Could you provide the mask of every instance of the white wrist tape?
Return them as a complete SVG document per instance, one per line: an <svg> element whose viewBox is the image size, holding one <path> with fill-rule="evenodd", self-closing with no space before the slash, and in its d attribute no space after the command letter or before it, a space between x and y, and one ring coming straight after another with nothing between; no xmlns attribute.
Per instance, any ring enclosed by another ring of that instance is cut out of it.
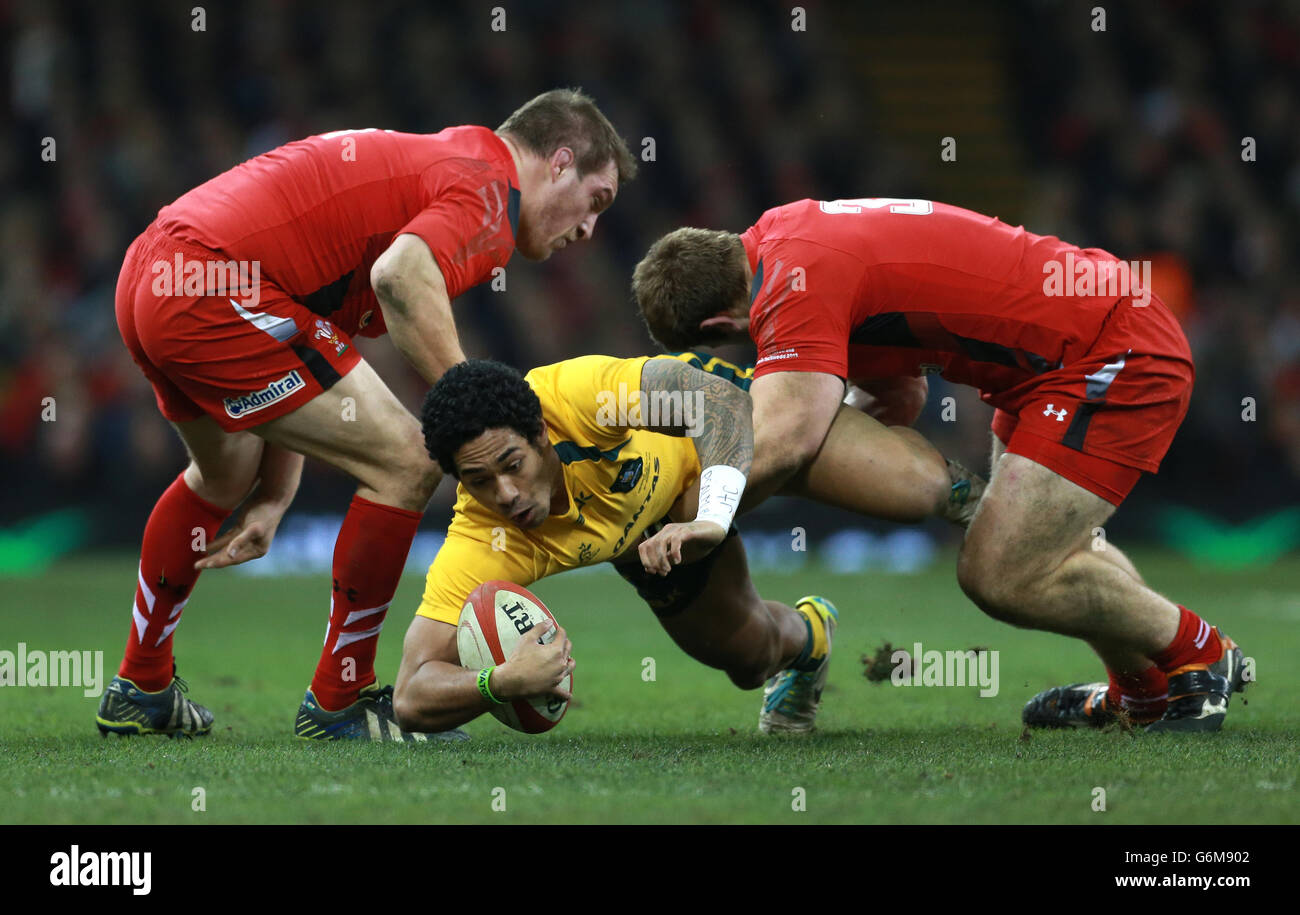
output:
<svg viewBox="0 0 1300 915"><path fill-rule="evenodd" d="M706 520L719 524L724 531L729 531L740 502L746 483L746 475L736 468L728 465L713 465L704 469L700 478L700 489L698 509L696 520Z"/></svg>

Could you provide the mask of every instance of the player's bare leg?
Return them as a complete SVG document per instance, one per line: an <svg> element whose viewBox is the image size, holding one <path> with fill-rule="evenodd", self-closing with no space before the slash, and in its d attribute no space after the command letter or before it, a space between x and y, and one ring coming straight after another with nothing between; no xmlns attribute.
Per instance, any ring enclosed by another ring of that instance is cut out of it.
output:
<svg viewBox="0 0 1300 915"><path fill-rule="evenodd" d="M365 360L329 389L291 413L258 427L256 433L268 441L332 465L358 480L358 495L376 503L422 513L441 478L439 469L426 455L419 421L402 405Z"/></svg>
<svg viewBox="0 0 1300 915"><path fill-rule="evenodd" d="M708 666L725 671L736 687L747 690L761 687L769 677L792 665L805 649L808 631L804 616L786 605L762 599L751 582L743 545L738 537L728 537L705 562L711 562L707 583L698 595L679 612L659 619L666 632L691 657Z"/></svg>
<svg viewBox="0 0 1300 915"><path fill-rule="evenodd" d="M1204 706L1215 705L1215 715L1196 717L1213 728L1221 722L1227 694L1212 695L1225 684L1212 682L1205 670L1220 661L1231 645L1195 615L1160 596L1129 573L1130 562L1116 562L1091 548L1093 528L1102 526L1115 509L1109 502L1033 461L1016 454L1003 454L966 535L958 561L958 580L966 594L989 615L1014 625L1056 632L1090 641L1110 666L1113 685L1117 679L1142 700L1157 703L1161 675L1180 674L1179 695L1205 696ZM1187 709L1172 702L1164 716L1185 715ZM1135 670L1137 657L1154 663Z"/></svg>
<svg viewBox="0 0 1300 915"><path fill-rule="evenodd" d="M658 618L672 639L692 657L709 666L724 670L740 689L753 689L764 684L768 678L804 657L808 649L810 624L804 614L783 604L762 600L752 582L744 549L739 536L729 536L700 563L675 567L666 579L645 572L634 550L615 566L640 590L644 582L653 587L662 581L669 596L683 588L697 591L681 610ZM668 513L671 520L684 521L697 515L700 486L698 480L680 495ZM823 636L817 655L829 653ZM701 585L695 583L700 575L706 576Z"/></svg>
<svg viewBox="0 0 1300 915"><path fill-rule="evenodd" d="M96 715L100 733L192 735L208 733L214 716L205 708L179 695L184 683L174 679L173 637L200 573L194 563L203 560L216 533L231 511L246 497L257 478L264 448L262 440L248 433L226 434L212 418L206 416L189 422L173 423L190 456L190 463L158 500L145 527L130 630L122 663L105 692Z"/></svg>
<svg viewBox="0 0 1300 915"><path fill-rule="evenodd" d="M782 490L783 495L799 495L867 516L913 524L933 515L948 517L961 507L950 504L955 480L943 455L917 431L907 426L886 426L856 409L846 406L840 408L815 459L788 481ZM982 490L981 481L973 477L974 491L967 492L972 509Z"/></svg>
<svg viewBox="0 0 1300 915"><path fill-rule="evenodd" d="M753 587L740 537L730 536L697 566L707 568L707 578L697 594L680 609L658 616L666 632L691 657L707 665L724 670L739 688L750 689L766 684L759 724L761 732L812 732L829 665L838 611L822 597L805 597L793 608L779 602L763 600ZM665 580L671 592L695 589L690 577L704 572L689 565L676 567Z"/></svg>
<svg viewBox="0 0 1300 915"><path fill-rule="evenodd" d="M1149 658L1122 643L1100 638L1088 638L1088 642L1109 670L1136 673L1155 666ZM1140 584L1146 584L1130 559L1107 539L1103 549L1092 549L1095 557L1115 565ZM1005 452L1005 446L997 436L993 434L990 464L990 483L996 476L999 462ZM1096 546L1096 537L1089 540L1090 549Z"/></svg>
<svg viewBox="0 0 1300 915"><path fill-rule="evenodd" d="M725 670L736 685L745 690L765 685L759 728L766 733L777 731L811 733L828 672L837 617L836 608L824 598L812 596L800 599L793 608L779 602L762 600L753 585L741 539L731 535L705 559L693 566L675 567L667 580L670 592L699 590L680 612L658 617L668 633L688 654L705 664ZM674 519L694 517L700 489L696 482L680 496L669 514ZM703 573L708 574L701 587L694 584L691 576Z"/></svg>
<svg viewBox="0 0 1300 915"><path fill-rule="evenodd" d="M1044 467L1017 454L1004 454L965 538L959 558L958 579L969 596L989 614L1010 624L1127 645L1144 656L1160 652L1175 635L1179 616L1177 606L1139 583L1120 567L1091 551L1092 529L1103 525L1115 509L1109 502Z"/></svg>
<svg viewBox="0 0 1300 915"><path fill-rule="evenodd" d="M264 446L262 439L249 432L226 433L211 417L205 416L191 422L172 424L185 445L190 461L184 473L185 482L195 494L217 506L233 511L249 492L256 478Z"/></svg>
<svg viewBox="0 0 1300 915"><path fill-rule="evenodd" d="M359 485L336 542L333 564L333 592L327 637L295 731L302 737L327 739L365 735L366 715L335 719L362 701L375 704L380 723L368 722L373 739L386 739L396 728L391 711L391 688L377 686L373 663L380 633L425 506L442 475L425 454L419 422L407 411L364 360L336 384L296 410L259 427L256 432L268 441L330 464L354 477Z"/></svg>
<svg viewBox="0 0 1300 915"><path fill-rule="evenodd" d="M760 716L760 728L766 731L765 719L773 719L780 730L811 731L828 668L836 619L835 607L821 597L804 598L793 608L779 602L762 600L752 583L742 542L738 536L730 536L701 560L673 567L666 577L647 572L636 550L614 565L650 604L670 637L692 658L725 672L738 687L750 690L766 683L764 714ZM699 482L686 489L668 513L672 520L690 519L697 513ZM776 679L787 680L772 705L781 704L783 715L767 715L767 699Z"/></svg>

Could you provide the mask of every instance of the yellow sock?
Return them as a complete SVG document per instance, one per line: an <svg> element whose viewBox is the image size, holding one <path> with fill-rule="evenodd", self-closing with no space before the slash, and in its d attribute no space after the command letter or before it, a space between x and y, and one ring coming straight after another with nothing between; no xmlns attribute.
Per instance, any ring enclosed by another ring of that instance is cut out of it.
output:
<svg viewBox="0 0 1300 915"><path fill-rule="evenodd" d="M803 602L796 605L795 610L808 620L812 635L812 648L808 657L808 661L819 661L825 657L828 650L828 643L826 629L823 617L811 603Z"/></svg>

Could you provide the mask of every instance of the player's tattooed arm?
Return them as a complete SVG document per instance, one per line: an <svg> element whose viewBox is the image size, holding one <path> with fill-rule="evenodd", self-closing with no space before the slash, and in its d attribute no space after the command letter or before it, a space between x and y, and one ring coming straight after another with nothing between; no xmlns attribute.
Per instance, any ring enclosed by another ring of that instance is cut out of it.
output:
<svg viewBox="0 0 1300 915"><path fill-rule="evenodd" d="M428 383L433 384L452 366L466 360L459 341L443 275L427 245L418 235L399 234L373 265L370 276L371 283L382 310L389 335L403 355Z"/></svg>
<svg viewBox="0 0 1300 915"><path fill-rule="evenodd" d="M656 432L693 437L702 467L729 465L748 475L753 461L754 431L752 420L752 403L748 395L730 382L675 359L650 359L643 366L641 382L641 414L647 421L657 417Z"/></svg>
<svg viewBox="0 0 1300 915"><path fill-rule="evenodd" d="M727 381L675 359L650 359L643 365L640 402L642 418L663 433L692 437L703 471L698 487L697 515L693 521L668 523L637 547L643 567L652 574L667 575L675 565L697 561L724 541L753 462L754 440L751 399L741 389Z"/></svg>

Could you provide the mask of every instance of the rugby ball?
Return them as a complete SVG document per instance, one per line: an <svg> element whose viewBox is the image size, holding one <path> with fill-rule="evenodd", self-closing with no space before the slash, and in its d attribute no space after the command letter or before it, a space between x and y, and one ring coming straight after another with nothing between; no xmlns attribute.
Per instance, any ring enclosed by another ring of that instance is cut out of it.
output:
<svg viewBox="0 0 1300 915"><path fill-rule="evenodd" d="M547 645L554 639L558 626L554 617L539 599L525 588L507 581L493 580L481 584L467 597L458 621L457 646L461 665L474 670L504 663L513 652L520 639L526 637L542 619L550 619L554 625L541 639ZM554 696L538 696L493 706L490 712L508 727L530 734L537 734L550 730L563 718L569 702ZM559 685L566 691L572 691L572 674L568 674Z"/></svg>

